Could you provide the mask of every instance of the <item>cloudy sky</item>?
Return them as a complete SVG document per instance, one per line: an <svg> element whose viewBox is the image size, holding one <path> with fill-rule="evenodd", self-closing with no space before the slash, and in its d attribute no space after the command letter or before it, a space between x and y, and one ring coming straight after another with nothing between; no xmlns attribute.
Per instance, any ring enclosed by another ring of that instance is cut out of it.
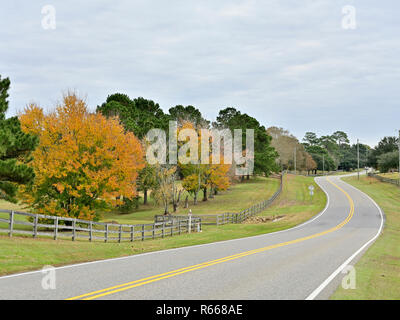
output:
<svg viewBox="0 0 400 320"><path fill-rule="evenodd" d="M358 137L362 142L374 145L383 135L395 135L400 126L400 18L400 2L396 0L230 0L208 0L54 1L3 1L0 13L0 75L11 79L9 116L21 111L28 102L35 102L46 108L52 108L67 90L75 90L86 99L92 111L113 92L127 93L132 98L140 96L157 101L165 111L178 104L197 106L207 118L214 119L221 108L232 106L255 117L267 127L272 125L284 127L301 139L308 130L324 136L338 130L348 131L353 143ZM342 11L346 4L355 7L356 29L343 29L342 19L346 16ZM41 11L46 4L55 8L56 29L44 29L49 21Z"/></svg>

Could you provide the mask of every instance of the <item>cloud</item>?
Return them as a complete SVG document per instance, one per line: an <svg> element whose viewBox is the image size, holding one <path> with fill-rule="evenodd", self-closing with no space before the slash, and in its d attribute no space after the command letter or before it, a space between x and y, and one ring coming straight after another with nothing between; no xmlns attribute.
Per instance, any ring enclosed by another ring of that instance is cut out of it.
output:
<svg viewBox="0 0 400 320"><path fill-rule="evenodd" d="M17 1L4 3L0 15L0 29L2 33L0 56L0 75L11 77L10 116L33 100L45 107L52 107L67 89L76 89L85 95L92 111L113 92L123 92L133 97L142 96L158 101L165 111L177 104L195 104L208 118L214 118L221 107L233 106L256 117L266 126L275 125L287 128L301 139L305 131L327 134L337 130L347 131L353 139L359 138L375 143L383 135L391 134L398 125L395 116L400 96L398 88L400 73L398 28L399 24L396 14L400 6L395 0L379 4L371 0L359 2L349 0L327 1L277 1L244 0L198 1L179 0L165 1L68 1L50 1L56 9L57 30L42 30L41 25L41 7L49 3ZM357 12L357 27L354 31L341 29L342 7L349 4L355 5Z"/></svg>

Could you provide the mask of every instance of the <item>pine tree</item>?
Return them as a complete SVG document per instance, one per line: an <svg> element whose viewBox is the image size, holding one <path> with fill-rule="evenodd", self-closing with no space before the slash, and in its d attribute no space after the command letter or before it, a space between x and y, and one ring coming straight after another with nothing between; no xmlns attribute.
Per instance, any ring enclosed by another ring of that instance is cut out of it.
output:
<svg viewBox="0 0 400 320"><path fill-rule="evenodd" d="M8 78L2 79L0 75L0 199L4 199L11 202L16 202L16 195L19 184L26 184L33 180L34 174L33 169L25 164L29 159L30 152L35 148L37 141L36 137L22 132L18 118L14 117L6 119L5 114L8 108L8 92L10 85L10 81Z"/></svg>

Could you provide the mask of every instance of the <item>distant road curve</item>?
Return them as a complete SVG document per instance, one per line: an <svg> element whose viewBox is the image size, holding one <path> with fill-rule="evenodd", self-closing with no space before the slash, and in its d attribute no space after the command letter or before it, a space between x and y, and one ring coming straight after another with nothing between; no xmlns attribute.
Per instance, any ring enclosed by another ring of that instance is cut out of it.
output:
<svg viewBox="0 0 400 320"><path fill-rule="evenodd" d="M344 275L340 272L347 264L354 264L364 251L378 236L382 229L384 218L383 213L376 203L364 193L344 182L337 176L314 178L327 195L328 201L326 208L317 216L303 224L288 230L263 235L208 244L160 251L113 259L92 262L56 268L56 289L42 289L42 281L45 274L39 271L0 277L0 299L159 299L163 300L176 299L327 299L341 282Z"/></svg>

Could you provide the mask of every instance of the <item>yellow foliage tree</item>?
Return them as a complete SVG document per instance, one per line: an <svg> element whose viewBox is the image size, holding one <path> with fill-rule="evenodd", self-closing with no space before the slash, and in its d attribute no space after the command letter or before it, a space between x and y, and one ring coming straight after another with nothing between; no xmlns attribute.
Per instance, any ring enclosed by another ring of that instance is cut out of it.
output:
<svg viewBox="0 0 400 320"><path fill-rule="evenodd" d="M40 141L38 148L34 151L32 164L36 176L33 185L26 188L22 194L25 201L39 213L92 220L96 218L95 209L106 204L117 205L121 196L131 199L137 195L136 182L138 171L144 167L143 151L139 140L131 133L125 133L123 128L119 123L118 119L107 119L100 114L93 114L89 113L85 102L74 94L68 94L54 112L44 114L43 109L33 104L27 107L23 114L19 117L23 131L38 135Z"/></svg>
<svg viewBox="0 0 400 320"><path fill-rule="evenodd" d="M212 197L219 190L225 190L229 187L231 182L228 174L231 167L231 164L224 164L222 152L220 150L220 163L216 164L212 164L212 151L211 147L208 155L209 159L208 164L184 164L178 163L184 176L183 183L183 188L194 196L194 205L197 201L198 192L201 188L203 191L203 201L207 201L208 197L208 188L210 188L210 196ZM196 129L193 123L187 121L182 123L182 125L178 132L183 129L189 129L196 130L198 137L197 141L198 145L198 154L201 155L201 148L206 146L202 146L201 131L199 128ZM212 139L206 143L212 143Z"/></svg>

